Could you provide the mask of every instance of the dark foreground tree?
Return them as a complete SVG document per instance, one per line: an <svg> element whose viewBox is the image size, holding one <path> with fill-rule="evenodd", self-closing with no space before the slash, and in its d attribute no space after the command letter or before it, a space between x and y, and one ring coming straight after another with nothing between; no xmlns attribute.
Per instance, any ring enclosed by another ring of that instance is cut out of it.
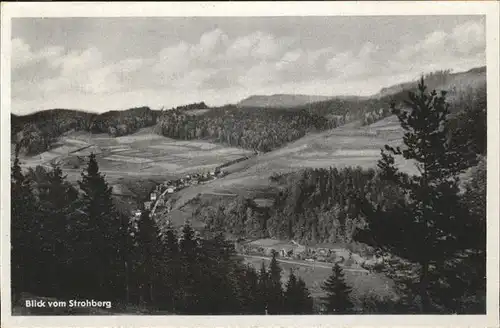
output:
<svg viewBox="0 0 500 328"><path fill-rule="evenodd" d="M377 207L366 210L368 224L367 235L371 237L366 241L377 247L418 265L418 280L410 289L419 296L420 309L424 313L448 311L431 295L437 292L433 288L447 283L446 279L451 276L442 270L458 258L464 256L468 249L477 245L482 236L477 233L476 223L468 214L468 210L460 200L458 184L458 175L477 161L469 145L453 142L447 123L449 110L445 91L439 95L434 91L427 93L423 78L418 85L418 93L409 93L409 101L405 102L407 109L399 110L393 106L393 112L397 115L401 125L405 132L403 139L404 149L391 147L386 145L378 164L383 178L390 180L402 191L406 194L406 202L398 204L391 212ZM414 163L418 173L410 175L401 172L395 165L395 155Z"/></svg>
<svg viewBox="0 0 500 328"><path fill-rule="evenodd" d="M83 255L77 260L82 268L86 268L85 272L87 285L90 289L83 289L82 292L95 292L99 290L99 294L110 299L123 296L123 271L124 267L123 262L123 241L122 234L126 234L120 221L112 200L112 190L99 170L95 155L91 153L88 165L79 182L79 186L83 193L81 200L81 206L80 210L83 214L83 223L80 228L78 241L81 248L78 253Z"/></svg>
<svg viewBox="0 0 500 328"><path fill-rule="evenodd" d="M327 314L347 314L352 312L354 306L350 298L351 288L345 283L344 278L344 274L342 268L337 264L332 268L332 273L327 280L323 283L322 288L325 292L326 296L321 298L324 305L324 309Z"/></svg>
<svg viewBox="0 0 500 328"><path fill-rule="evenodd" d="M313 303L309 291L306 286L304 281L299 277L298 279L291 268L289 279L287 283L285 292L284 293L284 313L291 314L309 314L313 312Z"/></svg>
<svg viewBox="0 0 500 328"><path fill-rule="evenodd" d="M50 295L56 297L68 297L72 294L67 294L68 287L69 273L66 271L67 263L71 262L71 258L75 251L71 244L71 237L69 227L75 224L75 217L74 212L78 194L74 187L66 181L66 177L59 166L53 165L51 171L44 172L45 178L36 183L39 203L39 215L41 219L42 226L39 227L41 238L41 254L39 260L47 265L37 268L41 280L46 281L43 285L45 290L43 294Z"/></svg>
<svg viewBox="0 0 500 328"><path fill-rule="evenodd" d="M258 280L258 293L257 297L258 299L258 303L262 304L261 314L267 314L268 312L268 302L269 294L270 280L269 273L266 269L264 262L265 261L262 261L261 266L259 273Z"/></svg>
<svg viewBox="0 0 500 328"><path fill-rule="evenodd" d="M279 265L276 258L277 254L273 251L273 256L271 262L269 266L269 279L268 302L268 314L278 314L282 312L283 306L283 290L281 282L281 274L282 270Z"/></svg>
<svg viewBox="0 0 500 328"><path fill-rule="evenodd" d="M33 291L39 284L35 276L39 265L37 261L41 246L39 231L40 225L40 220L37 202L33 194L32 181L23 174L18 156L18 149L16 149L16 155L11 170L11 266L12 288L13 293L21 291Z"/></svg>

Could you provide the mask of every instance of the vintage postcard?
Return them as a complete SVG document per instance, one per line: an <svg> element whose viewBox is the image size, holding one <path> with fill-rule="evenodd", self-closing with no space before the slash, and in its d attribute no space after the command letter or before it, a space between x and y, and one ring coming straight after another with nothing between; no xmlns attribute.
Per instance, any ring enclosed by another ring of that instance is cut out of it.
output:
<svg viewBox="0 0 500 328"><path fill-rule="evenodd" d="M499 3L490 1L408 2L69 3L2 3L1 32L1 149L2 327L89 326L235 327L309 327L382 326L497 327L499 323Z"/></svg>

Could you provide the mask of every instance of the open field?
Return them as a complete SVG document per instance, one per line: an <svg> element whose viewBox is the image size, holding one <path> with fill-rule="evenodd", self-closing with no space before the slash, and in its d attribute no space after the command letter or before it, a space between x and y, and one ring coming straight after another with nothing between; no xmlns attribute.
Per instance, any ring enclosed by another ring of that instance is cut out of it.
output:
<svg viewBox="0 0 500 328"><path fill-rule="evenodd" d="M204 141L178 141L154 134L152 128L145 128L132 135L114 138L104 134L92 134L80 132L68 133L61 137L54 148L37 156L27 157L22 157L21 161L25 167L40 165L49 167L51 163L56 162L61 164L70 181L76 180L80 176L81 170L85 165L85 157L92 152L96 155L101 170L112 184L119 178L129 176L139 176L145 178L163 176L174 176L190 172L207 171L229 161L249 155L249 151L233 148L229 148Z"/></svg>

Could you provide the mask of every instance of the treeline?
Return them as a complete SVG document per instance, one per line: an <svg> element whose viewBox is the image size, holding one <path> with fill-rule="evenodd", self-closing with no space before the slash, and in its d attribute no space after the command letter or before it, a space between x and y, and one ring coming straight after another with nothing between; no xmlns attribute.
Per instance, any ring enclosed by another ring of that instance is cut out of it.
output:
<svg viewBox="0 0 500 328"><path fill-rule="evenodd" d="M23 116L11 115L11 143L16 144L19 148L20 152L32 155L47 151L56 140L63 134L71 130L82 131L88 131L92 133L106 133L115 137L130 134L135 132L141 128L155 125L159 111L154 111L147 107L131 108L124 111L111 111L101 114L92 113L73 110L58 109L43 111L28 115Z"/></svg>
<svg viewBox="0 0 500 328"><path fill-rule="evenodd" d="M11 278L13 306L25 306L17 303L22 292L64 300L73 299L91 299L112 301L113 307L112 312L122 311L132 304L151 313L192 314L305 314L313 312L312 299L303 281L292 273L288 282L284 287L281 281L281 269L274 257L267 269L263 264L260 272L244 264L235 256L234 245L225 240L220 233L203 238L186 223L180 232L170 226L161 232L146 210L137 222L117 211L112 202L111 189L100 172L95 158L92 154L76 189L68 182L57 165L48 171L40 167L27 173L22 173L17 156L13 162L11 176ZM82 310L70 309L71 313L82 313ZM34 313L43 314L44 309Z"/></svg>
<svg viewBox="0 0 500 328"><path fill-rule="evenodd" d="M132 134L141 128L155 125L158 114L159 116L159 111L152 110L148 107L139 107L121 111L110 111L95 116L92 121L90 131L94 133L107 133L114 137Z"/></svg>
<svg viewBox="0 0 500 328"><path fill-rule="evenodd" d="M157 124L157 133L172 138L185 140L198 139L207 139L228 145L262 152L266 152L278 148L284 144L299 139L308 132L328 129L336 126L336 122L329 121L319 115L309 113L305 110L299 111L292 111L280 109L246 108L238 108L234 106L226 106L219 108L214 108L202 115L190 115L180 110L164 111Z"/></svg>
<svg viewBox="0 0 500 328"><path fill-rule="evenodd" d="M206 105L205 102L201 102L199 103L194 103L186 105L178 106L174 108L177 110L186 111L190 110L201 109L209 109L209 106Z"/></svg>
<svg viewBox="0 0 500 328"><path fill-rule="evenodd" d="M40 153L50 149L51 145L56 141L59 136L68 131L73 130L90 130L93 114L74 110L56 109L37 112L33 114L22 116L11 114L11 143L17 146L20 152L32 155Z"/></svg>

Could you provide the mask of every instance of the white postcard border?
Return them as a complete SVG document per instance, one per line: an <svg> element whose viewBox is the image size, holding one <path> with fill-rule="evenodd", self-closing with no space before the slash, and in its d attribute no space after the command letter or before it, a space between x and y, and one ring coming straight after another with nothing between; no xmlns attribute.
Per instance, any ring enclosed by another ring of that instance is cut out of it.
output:
<svg viewBox="0 0 500 328"><path fill-rule="evenodd" d="M131 2L117 3L90 2L70 3L40 3L30 2L1 4L1 98L1 183L0 187L1 215L1 301L2 327L44 327L93 326L204 327L327 327L354 326L361 327L390 326L475 327L499 327L499 232L499 199L499 89L499 3L495 1L423 1L372 1L367 2L206 2L174 3ZM297 16L316 16L339 15L345 16L416 15L486 15L487 43L488 136L487 237L487 315L377 315L329 316L323 315L301 316L95 316L28 316L11 316L10 281L10 183L10 78L11 18L18 17L116 17L207 16Z"/></svg>

